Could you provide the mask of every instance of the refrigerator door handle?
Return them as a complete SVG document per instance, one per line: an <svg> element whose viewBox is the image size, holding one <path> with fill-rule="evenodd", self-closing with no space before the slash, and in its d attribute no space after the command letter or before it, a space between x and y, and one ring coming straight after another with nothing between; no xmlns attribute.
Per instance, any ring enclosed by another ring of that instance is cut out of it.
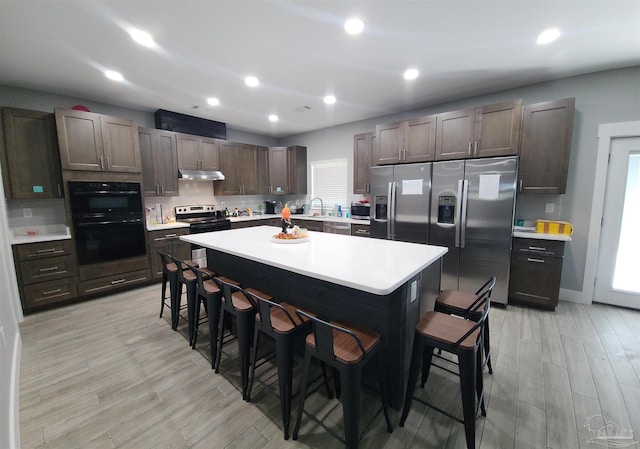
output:
<svg viewBox="0 0 640 449"><path fill-rule="evenodd" d="M455 221L455 246L456 248L460 247L460 242L461 220L461 208L464 200L463 195L463 180L458 180L457 197L457 203Z"/></svg>
<svg viewBox="0 0 640 449"><path fill-rule="evenodd" d="M461 226L460 247L465 249L466 237L467 213L469 180L463 180L463 198L461 216Z"/></svg>
<svg viewBox="0 0 640 449"><path fill-rule="evenodd" d="M396 186L396 182L389 182L388 187L388 194L389 202L387 210L387 239L392 240L394 237L395 227L394 229L395 214Z"/></svg>

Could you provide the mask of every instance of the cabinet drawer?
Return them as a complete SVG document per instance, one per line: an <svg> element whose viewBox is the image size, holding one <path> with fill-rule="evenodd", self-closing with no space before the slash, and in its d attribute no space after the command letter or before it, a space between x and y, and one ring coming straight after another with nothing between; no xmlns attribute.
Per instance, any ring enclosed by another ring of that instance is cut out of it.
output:
<svg viewBox="0 0 640 449"><path fill-rule="evenodd" d="M548 257L563 257L564 249L564 241L521 238L513 238L512 253L531 254Z"/></svg>
<svg viewBox="0 0 640 449"><path fill-rule="evenodd" d="M532 254L512 254L509 293L509 303L517 302L536 305L551 309L557 306L562 267L562 258L540 256Z"/></svg>
<svg viewBox="0 0 640 449"><path fill-rule="evenodd" d="M298 225L301 228L306 228L310 231L312 231L323 232L324 226L323 222L321 221L309 220L294 220L294 224Z"/></svg>
<svg viewBox="0 0 640 449"><path fill-rule="evenodd" d="M177 239L181 236L189 234L189 228L179 228L175 229L160 230L153 231L149 231L149 243L160 242L168 240L173 240Z"/></svg>
<svg viewBox="0 0 640 449"><path fill-rule="evenodd" d="M354 236L369 237L370 235L370 227L371 226L367 225L351 224L351 235Z"/></svg>
<svg viewBox="0 0 640 449"><path fill-rule="evenodd" d="M74 298L77 296L76 278L68 278L66 279L54 280L25 286L23 289L23 300L26 309L43 305L62 301Z"/></svg>
<svg viewBox="0 0 640 449"><path fill-rule="evenodd" d="M28 260L46 257L69 255L73 253L73 246L71 240L61 240L46 242L33 243L18 245L16 247L18 258L20 260Z"/></svg>
<svg viewBox="0 0 640 449"><path fill-rule="evenodd" d="M80 295L99 293L104 293L110 290L114 290L121 287L144 282L150 279L150 276L148 270L139 270L141 271L132 272L80 282L78 284L78 290Z"/></svg>
<svg viewBox="0 0 640 449"><path fill-rule="evenodd" d="M39 282L70 277L75 276L76 267L72 256L63 256L61 257L49 257L45 258L20 262L20 268L22 279L22 283L26 285Z"/></svg>

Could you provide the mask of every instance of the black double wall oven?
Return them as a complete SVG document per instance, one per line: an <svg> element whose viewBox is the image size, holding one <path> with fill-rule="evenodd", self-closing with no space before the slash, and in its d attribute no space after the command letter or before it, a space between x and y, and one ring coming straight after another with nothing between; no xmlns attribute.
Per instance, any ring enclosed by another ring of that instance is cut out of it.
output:
<svg viewBox="0 0 640 449"><path fill-rule="evenodd" d="M95 264L146 255L146 249L143 208L140 183L126 182L69 181L68 185L78 261L80 265Z"/></svg>

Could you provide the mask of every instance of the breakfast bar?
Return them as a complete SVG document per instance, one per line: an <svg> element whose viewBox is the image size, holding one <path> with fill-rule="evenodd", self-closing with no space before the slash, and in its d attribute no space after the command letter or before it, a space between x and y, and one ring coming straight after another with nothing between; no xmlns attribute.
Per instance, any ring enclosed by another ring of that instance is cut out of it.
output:
<svg viewBox="0 0 640 449"><path fill-rule="evenodd" d="M443 247L308 231L308 237L297 241L274 239L281 229L269 226L254 227L182 236L182 240L207 249L207 265L221 275L240 281L244 287L250 287L269 293L278 301L284 301L313 312L323 319L346 321L376 330L381 336L381 353L386 370L386 386L391 406L397 409L401 406L411 353L413 334L421 312L432 307L433 299L439 293L442 256L448 251Z"/></svg>

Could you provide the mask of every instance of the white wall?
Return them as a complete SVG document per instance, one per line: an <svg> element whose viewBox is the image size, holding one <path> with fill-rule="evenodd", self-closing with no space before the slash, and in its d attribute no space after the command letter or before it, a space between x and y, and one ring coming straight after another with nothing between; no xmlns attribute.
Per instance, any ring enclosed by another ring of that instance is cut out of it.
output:
<svg viewBox="0 0 640 449"><path fill-rule="evenodd" d="M568 220L574 225L573 241L566 245L561 284L562 289L582 291L586 258L597 149L597 132L599 123L607 123L631 121L640 119L640 65L630 68L599 72L490 94L421 109L348 124L293 136L281 140L280 145L305 145L308 149L308 162L347 155L349 162L349 186L352 186L353 148L353 135L375 130L376 124L520 98L527 104L570 97L576 97L574 124L570 163L566 195L519 195L517 203L516 217L528 220L539 218L554 218ZM550 215L544 213L546 202L555 202L555 213Z"/></svg>
<svg viewBox="0 0 640 449"><path fill-rule="evenodd" d="M20 448L18 410L19 370L21 342L18 324L22 319L22 311L17 307L19 300L11 248L8 242L8 222L4 207L0 207L0 364L0 448ZM0 187L0 203L4 206L5 198L4 191Z"/></svg>

